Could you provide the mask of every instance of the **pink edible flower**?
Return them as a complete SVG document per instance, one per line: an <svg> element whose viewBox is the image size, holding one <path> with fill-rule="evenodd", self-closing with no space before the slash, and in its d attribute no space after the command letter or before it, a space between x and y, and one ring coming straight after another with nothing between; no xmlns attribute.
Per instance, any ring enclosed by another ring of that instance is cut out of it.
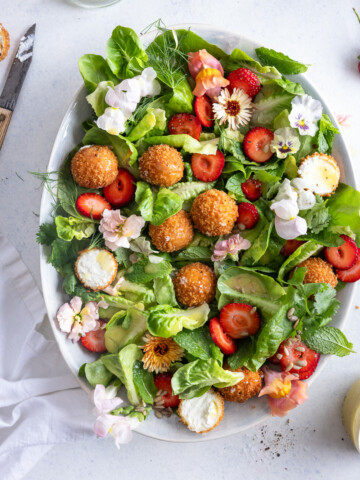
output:
<svg viewBox="0 0 360 480"><path fill-rule="evenodd" d="M195 79L200 71L207 68L211 68L219 70L223 77L224 72L223 68L221 64L215 57L210 54L204 49L194 52L188 52L188 65L189 71L191 76Z"/></svg>
<svg viewBox="0 0 360 480"><path fill-rule="evenodd" d="M139 423L138 418L126 417L119 415L112 415L110 412L120 406L123 402L121 398L116 396L117 389L114 385L106 388L102 385L98 384L92 394L92 400L95 405L93 413L96 417L94 428L94 433L100 437L105 437L108 433L113 437L117 448L120 448L120 444L129 443L132 438L132 429L136 427Z"/></svg>
<svg viewBox="0 0 360 480"><path fill-rule="evenodd" d="M111 250L114 251L120 247L129 248L130 246L129 240L140 237L141 231L145 224L145 220L141 216L132 215L128 218L121 215L120 210L104 210L102 218L100 222L99 230L103 235L105 241L105 245Z"/></svg>
<svg viewBox="0 0 360 480"><path fill-rule="evenodd" d="M69 302L62 305L59 309L56 316L61 332L69 333L68 338L74 342L78 341L80 337L91 331L99 329L99 322L97 321L99 318L97 302L89 302L82 308L82 302L80 298L76 296Z"/></svg>
<svg viewBox="0 0 360 480"><path fill-rule="evenodd" d="M265 378L265 387L260 391L259 396L268 395L268 401L272 416L277 416L282 417L286 416L288 412L305 402L308 398L306 391L308 384L297 379L294 375L284 372L279 372L271 370L264 366L262 370L263 370Z"/></svg>
<svg viewBox="0 0 360 480"><path fill-rule="evenodd" d="M338 122L340 126L344 127L348 127L351 125L349 121L349 118L352 116L348 114L337 114L336 117Z"/></svg>
<svg viewBox="0 0 360 480"><path fill-rule="evenodd" d="M221 72L217 69L213 68L205 68L198 73L196 77L196 86L192 93L196 96L202 96L206 94L208 96L214 101L219 95L222 87L225 87L229 85L229 81L223 77Z"/></svg>
<svg viewBox="0 0 360 480"><path fill-rule="evenodd" d="M219 241L215 244L213 254L211 258L213 262L217 261L221 261L225 259L228 254L232 255L236 255L240 250L246 250L250 248L251 244L249 240L242 238L240 234L233 234L229 238Z"/></svg>

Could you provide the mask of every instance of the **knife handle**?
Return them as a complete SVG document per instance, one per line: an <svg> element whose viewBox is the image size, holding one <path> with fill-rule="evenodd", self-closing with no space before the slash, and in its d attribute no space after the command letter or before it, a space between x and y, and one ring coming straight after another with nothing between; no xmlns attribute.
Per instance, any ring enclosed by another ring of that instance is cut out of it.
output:
<svg viewBox="0 0 360 480"><path fill-rule="evenodd" d="M0 107L0 150L1 148L7 131L12 115L12 111Z"/></svg>

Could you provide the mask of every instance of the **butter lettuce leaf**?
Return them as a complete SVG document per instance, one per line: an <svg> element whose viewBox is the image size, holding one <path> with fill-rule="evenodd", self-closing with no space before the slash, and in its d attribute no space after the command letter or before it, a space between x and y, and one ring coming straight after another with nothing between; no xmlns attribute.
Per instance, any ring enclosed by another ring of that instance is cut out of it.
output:
<svg viewBox="0 0 360 480"><path fill-rule="evenodd" d="M262 64L267 65L271 65L275 67L281 73L285 75L292 75L307 72L307 65L301 63L297 61L293 60L286 55L280 52L276 52L275 50L262 47L255 49L256 54Z"/></svg>
<svg viewBox="0 0 360 480"><path fill-rule="evenodd" d="M87 92L90 94L95 91L97 87L100 82L105 82L110 81L114 83L119 83L116 77L110 69L109 65L103 57L99 55L90 54L86 54L80 58L78 63L80 72L83 78Z"/></svg>
<svg viewBox="0 0 360 480"><path fill-rule="evenodd" d="M90 219L80 219L75 217L69 216L71 217L56 216L55 221L56 229L58 237L66 241L70 241L74 238L80 240L84 238L88 238L94 234L96 228L94 222Z"/></svg>
<svg viewBox="0 0 360 480"><path fill-rule="evenodd" d="M219 138L210 139L210 140L199 141L195 139L189 135L185 134L176 134L178 135L173 135L155 136L146 138L146 142L151 145L162 144L166 144L172 146L176 148L182 148L185 152L190 153L198 153L212 155L216 154L217 146L219 142Z"/></svg>

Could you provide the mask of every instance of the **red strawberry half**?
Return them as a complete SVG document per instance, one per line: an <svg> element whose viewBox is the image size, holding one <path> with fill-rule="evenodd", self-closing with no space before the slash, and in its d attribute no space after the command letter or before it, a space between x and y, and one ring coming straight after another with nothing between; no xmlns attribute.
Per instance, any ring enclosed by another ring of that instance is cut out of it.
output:
<svg viewBox="0 0 360 480"><path fill-rule="evenodd" d="M301 245L305 243L304 241L294 240L287 240L285 244L280 251L281 254L287 257L289 256L297 250Z"/></svg>
<svg viewBox="0 0 360 480"><path fill-rule="evenodd" d="M260 319L255 307L247 304L236 303L232 303L222 307L220 314L220 323L225 332L232 338L237 339L254 335L260 329Z"/></svg>
<svg viewBox="0 0 360 480"><path fill-rule="evenodd" d="M191 160L191 168L194 175L198 180L205 182L211 182L219 178L224 167L225 161L224 154L220 151L218 149L215 155L197 154L193 154Z"/></svg>
<svg viewBox="0 0 360 480"><path fill-rule="evenodd" d="M246 198L251 201L255 201L260 198L262 192L261 191L261 182L252 178L249 178L249 179L242 183L241 186L243 192Z"/></svg>
<svg viewBox="0 0 360 480"><path fill-rule="evenodd" d="M270 144L274 137L274 135L272 131L264 127L255 127L247 132L246 136L245 134L243 145L245 153L249 158L255 162L259 163L263 163L267 161L271 158L273 154L270 149Z"/></svg>
<svg viewBox="0 0 360 480"><path fill-rule="evenodd" d="M213 117L212 104L210 98L205 95L196 98L194 105L195 112L197 117L202 125L208 128L212 126L214 122Z"/></svg>
<svg viewBox="0 0 360 480"><path fill-rule="evenodd" d="M76 208L79 213L85 217L92 218L97 220L101 218L102 214L105 209L111 209L111 205L105 198L98 194L93 192L81 194L77 199L76 204Z"/></svg>
<svg viewBox="0 0 360 480"><path fill-rule="evenodd" d="M352 283L358 281L360 278L360 249L358 249L358 256L353 266L348 269L345 270L341 269L336 269L336 274L339 280L340 280L347 283Z"/></svg>
<svg viewBox="0 0 360 480"><path fill-rule="evenodd" d="M251 203L245 202L241 202L238 206L238 214L237 223L244 225L246 229L250 229L254 227L257 223L259 219L259 214L256 206Z"/></svg>
<svg viewBox="0 0 360 480"><path fill-rule="evenodd" d="M345 235L341 235L341 237L344 241L344 243L337 247L326 247L324 250L324 254L327 260L336 268L345 270L351 268L355 263L358 257L358 249L356 244L354 240L349 237Z"/></svg>
<svg viewBox="0 0 360 480"><path fill-rule="evenodd" d="M93 352L102 353L107 351L105 344L105 327L106 323L100 320L99 319L100 327L98 330L90 331L80 338L81 342L86 349Z"/></svg>
<svg viewBox="0 0 360 480"><path fill-rule="evenodd" d="M227 78L231 84L227 87L231 93L234 88L243 89L248 96L252 97L256 96L259 92L261 88L260 81L256 74L248 69L244 68L240 68L228 74Z"/></svg>
<svg viewBox="0 0 360 480"><path fill-rule="evenodd" d="M168 124L168 129L170 134L187 134L191 136L197 140L199 140L201 132L201 124L199 120L196 116L190 114L184 113L180 113L174 115L170 120Z"/></svg>
<svg viewBox="0 0 360 480"><path fill-rule="evenodd" d="M299 375L299 379L302 380L309 378L314 372L318 364L320 358L320 354L311 349L300 340L294 339L288 339L281 343L277 353L282 356L280 360L281 369L290 373L295 373Z"/></svg>
<svg viewBox="0 0 360 480"><path fill-rule="evenodd" d="M223 329L218 318L216 316L210 320L209 324L209 328L211 336L214 342L221 350L225 355L230 355L236 352L237 346L236 341L227 334Z"/></svg>
<svg viewBox="0 0 360 480"><path fill-rule="evenodd" d="M172 374L168 373L161 373L154 376L154 382L157 390L162 390L168 392L161 397L164 402L163 406L166 408L170 407L173 408L178 406L180 402L178 395L172 395L172 388L171 384Z"/></svg>
<svg viewBox="0 0 360 480"><path fill-rule="evenodd" d="M136 187L134 186L136 181L133 175L124 168L120 168L116 179L113 183L103 188L103 192L105 197L108 201L114 207L121 207L126 205L134 198L135 192Z"/></svg>

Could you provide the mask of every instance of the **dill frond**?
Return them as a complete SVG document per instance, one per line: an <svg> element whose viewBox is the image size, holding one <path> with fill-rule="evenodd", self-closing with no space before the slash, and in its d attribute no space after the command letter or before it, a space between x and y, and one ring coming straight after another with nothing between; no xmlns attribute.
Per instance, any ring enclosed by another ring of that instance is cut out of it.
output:
<svg viewBox="0 0 360 480"><path fill-rule="evenodd" d="M36 177L41 183L39 188L44 187L45 187L53 198L56 198L56 193L53 188L54 184L57 180L58 179L53 177L56 176L60 173L58 171L46 172L34 172L30 171L28 173Z"/></svg>

